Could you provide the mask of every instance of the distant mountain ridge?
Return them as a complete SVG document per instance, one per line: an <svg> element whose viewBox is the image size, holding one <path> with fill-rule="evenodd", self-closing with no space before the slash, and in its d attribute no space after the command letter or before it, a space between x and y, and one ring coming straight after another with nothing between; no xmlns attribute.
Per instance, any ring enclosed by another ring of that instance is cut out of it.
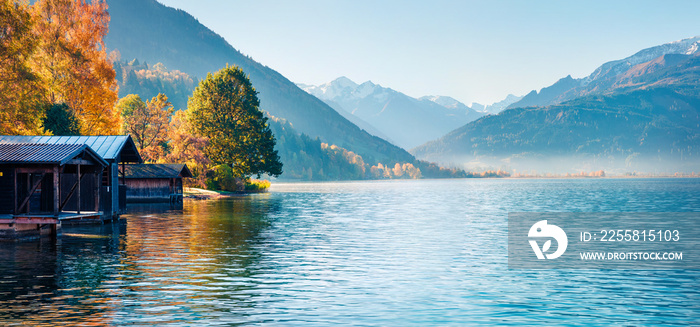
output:
<svg viewBox="0 0 700 327"><path fill-rule="evenodd" d="M304 90L322 100L346 117L351 115L359 119L358 126L369 126L365 129L376 135L384 135L387 139L404 148L410 148L441 136L453 129L481 117L483 113L477 112L454 99L446 97L414 98L392 89L375 84L370 81L358 84L344 76L319 86L298 84ZM446 105L442 105L438 101L443 101Z"/></svg>
<svg viewBox="0 0 700 327"><path fill-rule="evenodd" d="M678 47L662 47L660 51L639 51L643 54L654 53L660 55L645 62L634 60L618 61L613 65L602 65L616 72L612 78L596 78L588 84L600 89L590 89L592 94L561 102L561 94L569 94L571 85L580 85L580 81L569 76L538 93L539 99L558 103L544 106L530 106L508 109L497 115L485 117L454 130L438 140L432 141L411 150L419 159L463 165L480 165L526 169L547 169L571 172L572 169L611 170L619 172L642 171L691 172L700 167L700 53L691 44L683 54L662 53L669 49L677 51ZM526 96L520 103L537 103L535 98ZM607 75L598 70L593 77Z"/></svg>
<svg viewBox="0 0 700 327"><path fill-rule="evenodd" d="M625 81L633 71L639 69L638 65L648 63L653 60L669 55L692 55L698 52L700 45L700 36L681 40L641 50L633 55L623 59L608 62L602 65L585 78L575 79L570 76L565 77L548 87L543 88L538 92L534 90L518 101L509 105L508 108L535 106L543 106L557 104L583 96L597 94L605 94L627 85Z"/></svg>
<svg viewBox="0 0 700 327"><path fill-rule="evenodd" d="M497 114L506 109L507 107L523 98L523 96L516 96L510 93L506 98L500 101L494 103L490 105L484 105L477 103L472 103L470 107L474 110L482 112L489 114Z"/></svg>
<svg viewBox="0 0 700 327"><path fill-rule="evenodd" d="M228 64L237 65L247 73L257 91L261 102L261 109L275 116L286 119L297 131L305 133L313 138L318 137L324 142L342 147L361 155L366 162L371 163L413 162L414 158L406 151L380 138L363 131L323 102L303 91L279 73L256 62L251 58L243 55L229 44L220 36L201 24L193 17L186 12L165 6L154 0L107 0L111 21L105 42L108 49L117 49L125 61L136 58L142 62L156 63L160 62L170 69L182 71L196 78L203 78L210 72L216 72Z"/></svg>

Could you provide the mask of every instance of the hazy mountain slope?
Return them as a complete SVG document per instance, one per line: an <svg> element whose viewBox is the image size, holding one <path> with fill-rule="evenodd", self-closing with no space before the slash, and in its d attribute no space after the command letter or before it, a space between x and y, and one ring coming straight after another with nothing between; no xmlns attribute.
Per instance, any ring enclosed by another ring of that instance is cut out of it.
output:
<svg viewBox="0 0 700 327"><path fill-rule="evenodd" d="M508 109L497 115L485 117L455 130L438 140L428 143L411 150L419 159L458 163L475 162L523 168L528 160L536 163L540 168L547 167L560 170L586 162L602 169L646 169L651 172L656 169L697 170L700 159L700 54L690 55L664 55L628 69L629 75L615 91L604 95L590 95L556 105ZM568 163L555 158L570 158Z"/></svg>
<svg viewBox="0 0 700 327"><path fill-rule="evenodd" d="M424 96L419 98L419 100L425 100L430 101L449 109L459 111L466 112L470 112L468 111L473 109L461 102L451 97L447 96Z"/></svg>
<svg viewBox="0 0 700 327"><path fill-rule="evenodd" d="M108 0L109 12L111 16L110 31L106 38L106 44L109 49L117 49L121 54L122 59L138 58L142 62L154 63L161 62L170 69L176 69L196 77L201 78L224 67L227 63L241 67L249 75L261 98L261 108L275 116L284 118L292 124L295 129L312 137L319 137L324 141L353 151L361 155L369 163L398 161L411 162L414 158L404 150L366 132L357 127L323 102L303 91L279 73L243 55L218 35L199 23L195 18L183 11L167 7L153 0Z"/></svg>
<svg viewBox="0 0 700 327"><path fill-rule="evenodd" d="M410 148L436 138L457 127L481 117L484 113L479 113L452 99L450 108L428 99L416 99L394 90L380 86L369 81L358 85L344 76L335 80L319 86L302 85L304 90L324 101L338 111L351 114L375 128L396 144L405 148Z"/></svg>
<svg viewBox="0 0 700 327"><path fill-rule="evenodd" d="M508 108L551 105L574 99L585 95L604 94L614 91L616 88L625 86L624 79L635 73L640 73L638 65L646 63L666 55L692 55L698 52L700 44L700 36L652 47L642 50L631 56L624 59L608 62L602 65L587 77L579 79L574 79L569 76L560 80L551 86L543 88L540 92L533 91L517 102L511 104ZM673 64L673 62L667 62L663 65Z"/></svg>
<svg viewBox="0 0 700 327"><path fill-rule="evenodd" d="M587 160L600 164L599 169L614 169L634 161L647 169L651 168L642 164L657 164L662 168L668 168L674 171L697 168L700 149L700 99L680 94L667 88L640 90L612 96L591 96L552 106L509 109L496 116L487 116L454 131L440 139L415 148L412 152L419 158L433 161L458 163L478 162L490 165L505 165L512 168L566 171L573 162L557 161L561 158L569 158L578 163ZM520 165L534 159L535 166Z"/></svg>
<svg viewBox="0 0 700 327"><path fill-rule="evenodd" d="M482 112L489 114L498 114L512 104L516 102L521 100L524 96L516 96L510 93L506 98L502 100L489 105L484 105L477 103L472 103L470 107L474 110Z"/></svg>

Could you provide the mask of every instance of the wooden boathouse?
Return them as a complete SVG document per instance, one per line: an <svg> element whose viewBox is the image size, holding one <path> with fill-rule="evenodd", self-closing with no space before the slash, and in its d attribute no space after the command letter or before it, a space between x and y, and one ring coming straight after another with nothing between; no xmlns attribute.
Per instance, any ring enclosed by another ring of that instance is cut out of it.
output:
<svg viewBox="0 0 700 327"><path fill-rule="evenodd" d="M125 163L143 163L142 159L135 144L129 134L119 136L0 136L0 144L37 144L56 145L63 144L88 146L93 151L102 159L107 162L107 166L103 169L101 176L100 190L101 204L102 220L115 218L126 210L126 186L123 172Z"/></svg>
<svg viewBox="0 0 700 327"><path fill-rule="evenodd" d="M127 202L160 202L181 203L183 196L183 178L189 178L193 176L185 164L130 164L125 166L125 177L127 190L126 196Z"/></svg>
<svg viewBox="0 0 700 327"><path fill-rule="evenodd" d="M104 170L109 164L86 144L5 143L0 145L0 238L14 238L55 233L63 221L86 219L99 219L103 214L100 187Z"/></svg>

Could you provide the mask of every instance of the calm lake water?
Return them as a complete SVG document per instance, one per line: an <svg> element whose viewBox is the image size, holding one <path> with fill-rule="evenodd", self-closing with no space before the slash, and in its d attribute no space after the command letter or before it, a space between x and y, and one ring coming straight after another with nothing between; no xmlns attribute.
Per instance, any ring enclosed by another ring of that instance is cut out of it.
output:
<svg viewBox="0 0 700 327"><path fill-rule="evenodd" d="M539 271L508 270L507 263L507 212L530 211L618 212L623 211L660 212L700 211L700 179L631 179L479 180L474 179L295 184L275 184L270 193L215 201L185 201L184 210L165 211L155 207L134 207L114 225L66 227L56 242L48 240L0 244L0 325L54 326L71 324L112 325L331 325L430 326L459 325L700 325L700 271L563 270Z"/></svg>

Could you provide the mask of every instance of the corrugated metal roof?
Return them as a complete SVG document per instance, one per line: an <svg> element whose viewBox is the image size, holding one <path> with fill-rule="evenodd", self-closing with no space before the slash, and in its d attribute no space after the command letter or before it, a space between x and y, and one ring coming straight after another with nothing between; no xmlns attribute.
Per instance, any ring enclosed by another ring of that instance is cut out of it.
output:
<svg viewBox="0 0 700 327"><path fill-rule="evenodd" d="M0 144L32 143L41 144L83 144L87 145L105 160L114 161L121 153L121 162L143 162L133 141L129 135L109 136L14 136L0 135Z"/></svg>
<svg viewBox="0 0 700 327"><path fill-rule="evenodd" d="M192 174L185 164L129 164L125 166L125 177L133 179L146 178L167 178L188 177L192 177Z"/></svg>
<svg viewBox="0 0 700 327"><path fill-rule="evenodd" d="M58 144L15 143L11 144L0 144L0 164L53 164L62 165L84 152L88 152L93 161L103 166L107 166L106 162L88 146L84 144Z"/></svg>

